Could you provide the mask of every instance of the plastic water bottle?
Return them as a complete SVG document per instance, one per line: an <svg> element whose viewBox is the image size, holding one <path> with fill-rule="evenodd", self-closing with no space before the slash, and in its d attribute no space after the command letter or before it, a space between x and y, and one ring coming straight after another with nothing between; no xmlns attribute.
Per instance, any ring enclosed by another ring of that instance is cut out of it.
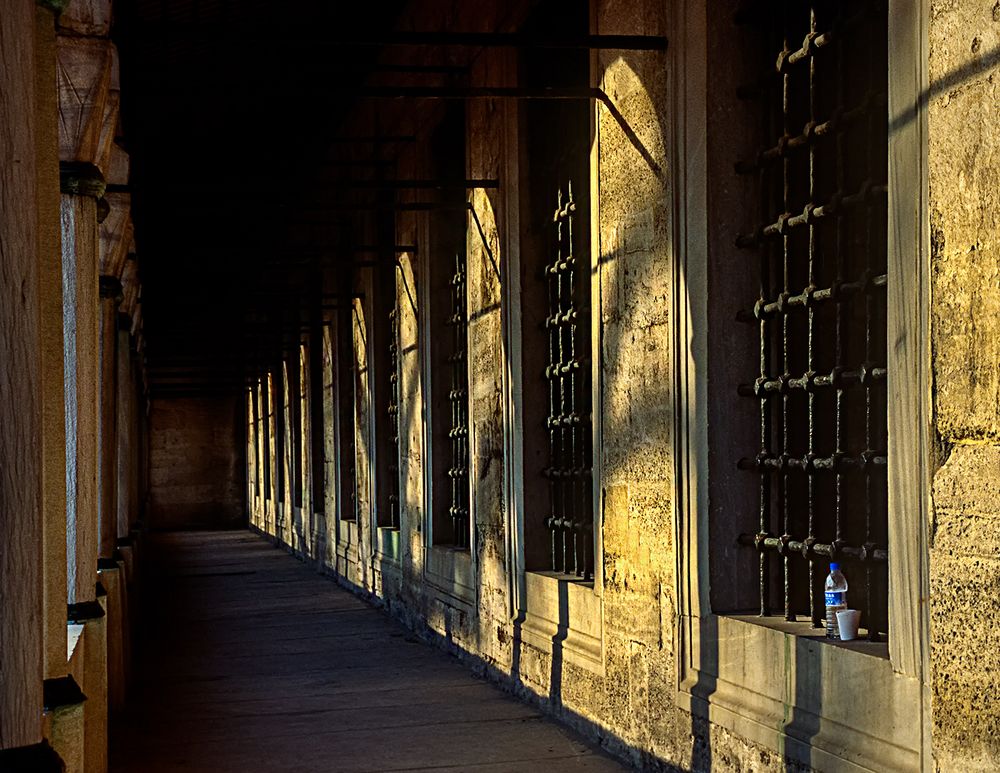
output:
<svg viewBox="0 0 1000 773"><path fill-rule="evenodd" d="M830 572L825 581L826 631L827 638L839 640L840 636L837 612L847 609L846 593L848 588L848 584L845 577L840 571L839 563L830 563Z"/></svg>

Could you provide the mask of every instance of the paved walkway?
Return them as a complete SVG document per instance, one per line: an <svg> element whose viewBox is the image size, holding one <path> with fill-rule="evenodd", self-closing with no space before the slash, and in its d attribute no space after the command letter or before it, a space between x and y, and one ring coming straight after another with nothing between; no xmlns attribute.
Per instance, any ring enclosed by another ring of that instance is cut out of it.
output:
<svg viewBox="0 0 1000 773"><path fill-rule="evenodd" d="M258 772L289 771L619 771L623 768L570 731L475 676L458 661L410 636L404 628L285 553L248 532L195 532L154 535L142 560L158 571L159 581L142 600L144 638L134 691L126 714L113 723L112 772L157 773L164 771Z"/></svg>

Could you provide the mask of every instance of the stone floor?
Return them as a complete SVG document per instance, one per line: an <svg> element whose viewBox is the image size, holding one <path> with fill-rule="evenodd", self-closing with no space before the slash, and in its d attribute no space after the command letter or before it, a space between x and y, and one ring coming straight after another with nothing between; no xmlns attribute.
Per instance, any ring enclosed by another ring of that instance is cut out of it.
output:
<svg viewBox="0 0 1000 773"><path fill-rule="evenodd" d="M153 535L143 560L153 570L142 600L144 632L129 709L112 723L112 772L200 771L253 773L269 771L620 771L622 767L567 729L473 675L457 660L417 640L382 612L372 608L284 552L246 531L234 532L187 532Z"/></svg>

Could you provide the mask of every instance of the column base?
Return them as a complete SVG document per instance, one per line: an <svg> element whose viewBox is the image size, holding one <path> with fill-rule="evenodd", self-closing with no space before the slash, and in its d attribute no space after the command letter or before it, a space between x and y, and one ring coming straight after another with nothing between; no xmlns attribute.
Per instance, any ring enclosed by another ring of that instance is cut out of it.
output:
<svg viewBox="0 0 1000 773"><path fill-rule="evenodd" d="M43 735L63 761L66 773L84 773L85 742L84 729L84 704L86 697L72 676L44 680L43 689L44 704L43 725Z"/></svg>
<svg viewBox="0 0 1000 773"><path fill-rule="evenodd" d="M70 623L84 626L78 644L70 660L70 670L89 698L84 707L84 738L85 770L89 773L106 773L108 764L107 637L107 615L106 608L108 597L98 582L98 600L70 605Z"/></svg>
<svg viewBox="0 0 1000 773"><path fill-rule="evenodd" d="M127 615L128 611L126 586L123 562L112 559L98 559L98 575L107 590L107 656L108 660L107 683L109 707L114 711L120 710L124 707L126 690L126 654L128 646L128 634Z"/></svg>

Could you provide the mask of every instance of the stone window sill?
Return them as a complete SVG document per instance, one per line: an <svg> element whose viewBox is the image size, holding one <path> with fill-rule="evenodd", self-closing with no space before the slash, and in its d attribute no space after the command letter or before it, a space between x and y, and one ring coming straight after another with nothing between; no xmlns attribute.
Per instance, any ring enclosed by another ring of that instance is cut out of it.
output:
<svg viewBox="0 0 1000 773"><path fill-rule="evenodd" d="M889 659L889 650L887 641L877 642L871 642L867 640L867 629L861 627L857 639L848 641L833 640L826 637L825 628L818 629L813 627L809 621L802 621L790 622L779 616L762 617L755 615L726 614L721 616L753 625L757 625L787 634L808 639L822 644L826 646L832 646L874 657Z"/></svg>
<svg viewBox="0 0 1000 773"><path fill-rule="evenodd" d="M804 764L829 771L890 770L920 770L921 728L915 713L922 697L919 682L894 671L885 643L831 641L809 624L747 616L709 615L705 617L680 617L678 634L682 643L677 704L686 710Z"/></svg>
<svg viewBox="0 0 1000 773"><path fill-rule="evenodd" d="M400 559L400 529L397 527L391 527L379 526L376 530L376 554L379 558L393 562L398 563Z"/></svg>
<svg viewBox="0 0 1000 773"><path fill-rule="evenodd" d="M521 641L582 668L603 675L605 669L603 647L603 605L601 596L597 594L593 581L584 582L573 576L550 572L527 571L525 575L525 595L519 632Z"/></svg>
<svg viewBox="0 0 1000 773"><path fill-rule="evenodd" d="M428 584L453 598L469 604L475 604L475 575L470 550L446 545L433 545L425 550L424 574Z"/></svg>

